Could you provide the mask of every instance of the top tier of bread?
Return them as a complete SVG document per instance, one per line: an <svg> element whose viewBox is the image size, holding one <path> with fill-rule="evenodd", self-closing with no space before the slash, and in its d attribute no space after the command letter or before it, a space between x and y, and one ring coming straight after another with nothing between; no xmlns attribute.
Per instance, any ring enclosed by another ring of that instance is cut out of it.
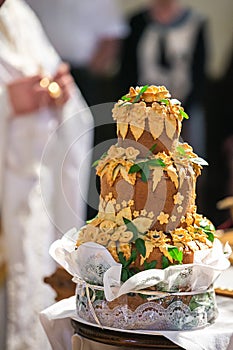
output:
<svg viewBox="0 0 233 350"><path fill-rule="evenodd" d="M179 138L181 130L181 123L185 114L180 102L176 99L170 99L170 94L164 86L148 86L144 87L131 87L129 93L116 103L113 112L113 118L117 123L118 145L122 147L135 146L135 142L137 142L137 149L139 149L141 157L145 156L152 147L155 145L157 146L152 150L154 154L163 151L167 153L175 148Z"/></svg>

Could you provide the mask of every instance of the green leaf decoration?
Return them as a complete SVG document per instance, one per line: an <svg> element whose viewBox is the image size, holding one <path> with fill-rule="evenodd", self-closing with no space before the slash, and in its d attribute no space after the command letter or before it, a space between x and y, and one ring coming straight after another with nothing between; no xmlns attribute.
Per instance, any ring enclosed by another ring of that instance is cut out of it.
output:
<svg viewBox="0 0 233 350"><path fill-rule="evenodd" d="M121 281L124 282L127 280L128 280L129 276L128 271L124 268L122 268L121 275Z"/></svg>
<svg viewBox="0 0 233 350"><path fill-rule="evenodd" d="M141 171L141 166L139 165L140 163L136 164L135 164L131 166L128 173L130 174Z"/></svg>
<svg viewBox="0 0 233 350"><path fill-rule="evenodd" d="M92 163L92 167L96 167L98 164L100 160L99 158L98 160L97 160Z"/></svg>
<svg viewBox="0 0 233 350"><path fill-rule="evenodd" d="M152 269L154 269L156 267L157 263L157 261L156 260L152 260L154 261L147 263L149 262L144 261L144 266L145 270Z"/></svg>
<svg viewBox="0 0 233 350"><path fill-rule="evenodd" d="M120 98L124 101L130 101L131 99L129 96L125 95Z"/></svg>
<svg viewBox="0 0 233 350"><path fill-rule="evenodd" d="M169 262L168 258L163 255L162 258L162 268L164 269L168 267L169 266Z"/></svg>
<svg viewBox="0 0 233 350"><path fill-rule="evenodd" d="M149 167L147 163L145 163L142 165L141 174L141 178L143 182L147 182L149 178L150 172L150 171Z"/></svg>
<svg viewBox="0 0 233 350"><path fill-rule="evenodd" d="M104 152L100 158L100 159L97 160L92 163L92 167L96 167L98 165L99 161L106 157L107 156L107 152Z"/></svg>
<svg viewBox="0 0 233 350"><path fill-rule="evenodd" d="M182 146L177 146L176 149L177 153L181 156L183 156L181 157L187 156L185 150Z"/></svg>
<svg viewBox="0 0 233 350"><path fill-rule="evenodd" d="M133 103L135 103L139 101L140 99L140 98L144 92L148 89L149 85L146 85L142 87L139 92L136 96L132 102Z"/></svg>
<svg viewBox="0 0 233 350"><path fill-rule="evenodd" d="M126 268L130 265L136 260L137 256L137 250L133 249L130 257L127 261L125 258L123 252L119 252L118 255L119 260L123 267Z"/></svg>
<svg viewBox="0 0 233 350"><path fill-rule="evenodd" d="M190 161L194 163L202 166L203 165L208 165L208 162L202 158L200 157L191 157L186 153L185 149L181 146L177 146L176 149L177 153L182 157L190 158L189 159Z"/></svg>
<svg viewBox="0 0 233 350"><path fill-rule="evenodd" d="M214 232L215 230L215 228L213 224L209 224L208 222L203 219L202 221L201 219L200 226L203 232L207 235L207 239L211 241L212 242L213 242L215 237L214 236L213 230Z"/></svg>
<svg viewBox="0 0 233 350"><path fill-rule="evenodd" d="M157 146L157 144L155 144L149 149L150 153L153 153L154 149L155 150Z"/></svg>
<svg viewBox="0 0 233 350"><path fill-rule="evenodd" d="M129 269L128 272L128 278L129 278L135 275L136 273L137 272L132 269Z"/></svg>
<svg viewBox="0 0 233 350"><path fill-rule="evenodd" d="M159 158L160 159L154 159L148 160L147 164L151 166L160 166L165 167L166 165L163 161L163 160Z"/></svg>
<svg viewBox="0 0 233 350"><path fill-rule="evenodd" d="M119 260L120 262L123 266L124 267L127 262L124 256L123 252L119 252L118 255Z"/></svg>
<svg viewBox="0 0 233 350"><path fill-rule="evenodd" d="M135 240L135 244L136 248L140 254L144 257L146 256L146 249L145 242L142 238L138 238Z"/></svg>
<svg viewBox="0 0 233 350"><path fill-rule="evenodd" d="M163 160L159 158L160 159L149 159L145 161L135 164L131 166L128 173L131 174L137 172L138 172L142 175L141 176L143 182L147 182L150 174L150 170L149 166L153 166L152 167L156 166L160 166L165 167L166 165L163 161Z"/></svg>
<svg viewBox="0 0 233 350"><path fill-rule="evenodd" d="M98 215L95 216L95 217L85 221L87 222L85 223L89 224L97 218L98 218Z"/></svg>
<svg viewBox="0 0 233 350"><path fill-rule="evenodd" d="M183 252L181 251L176 247L168 247L168 251L170 255L174 260L180 262L178 263L182 263L183 257Z"/></svg>
<svg viewBox="0 0 233 350"><path fill-rule="evenodd" d="M157 146L157 144L154 144L149 150L145 157L147 158L152 155L150 154L153 154L153 152Z"/></svg>
<svg viewBox="0 0 233 350"><path fill-rule="evenodd" d="M146 85L142 87L139 92L135 97L132 102L133 104L138 102L140 99L143 93L148 89L149 85ZM119 107L126 105L127 103L131 101L131 97L130 97L126 95L122 96L121 99L122 100L125 102L121 104L120 103Z"/></svg>
<svg viewBox="0 0 233 350"><path fill-rule="evenodd" d="M136 260L137 256L137 251L134 249L132 252L130 257L126 262L124 266L124 267L128 267L129 266Z"/></svg>
<svg viewBox="0 0 233 350"><path fill-rule="evenodd" d="M215 238L213 233L211 232L206 232L208 231L204 232L207 234L207 239L212 242L214 241L214 237Z"/></svg>
<svg viewBox="0 0 233 350"><path fill-rule="evenodd" d="M148 179L144 173L145 172L141 172L141 179L143 182L147 182L148 180Z"/></svg>
<svg viewBox="0 0 233 350"><path fill-rule="evenodd" d="M98 300L104 300L105 296L104 291L100 290L95 290L95 299Z"/></svg>
<svg viewBox="0 0 233 350"><path fill-rule="evenodd" d="M131 97L127 97L126 95L124 96L121 97L121 98L124 102L118 105L118 107L121 107L129 104L130 102L131 104L130 100L131 102Z"/></svg>
<svg viewBox="0 0 233 350"><path fill-rule="evenodd" d="M203 218L200 222L200 227L205 228L209 230L215 231L216 229L214 225L205 219Z"/></svg>
<svg viewBox="0 0 233 350"><path fill-rule="evenodd" d="M188 114L181 109L179 111L181 115L184 119L189 119L189 118Z"/></svg>
<svg viewBox="0 0 233 350"><path fill-rule="evenodd" d="M126 260L123 254L123 252L119 252L118 254L119 260L122 265L121 280L123 282L124 282L128 279L140 271L134 267L130 267L131 264L136 260L137 256L137 250L135 249L133 249L130 258L127 260Z"/></svg>
<svg viewBox="0 0 233 350"><path fill-rule="evenodd" d="M139 232L137 228L131 221L124 217L123 216L123 220L125 224L126 225L128 230L132 232L134 234L133 238L134 242L137 238L139 234Z"/></svg>
<svg viewBox="0 0 233 350"><path fill-rule="evenodd" d="M169 105L169 100L167 99L162 99L158 102L163 103L167 106Z"/></svg>
<svg viewBox="0 0 233 350"><path fill-rule="evenodd" d="M134 262L136 260L137 256L137 251L134 249L133 248L131 255L132 262Z"/></svg>

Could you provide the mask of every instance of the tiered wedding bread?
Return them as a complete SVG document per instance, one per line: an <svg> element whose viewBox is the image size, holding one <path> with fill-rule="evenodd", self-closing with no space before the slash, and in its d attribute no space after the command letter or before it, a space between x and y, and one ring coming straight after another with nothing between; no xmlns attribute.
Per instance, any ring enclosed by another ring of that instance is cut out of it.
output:
<svg viewBox="0 0 233 350"><path fill-rule="evenodd" d="M195 200L196 194L196 181L201 172L201 166L204 162L193 152L192 147L179 141L182 119L188 117L178 100L170 98L170 94L164 86L145 86L130 89L129 93L117 102L113 109L113 118L117 124L118 143L110 148L97 163L96 169L101 181L101 189L98 216L80 230L77 246L90 241L98 243L106 247L112 255L116 261L123 263L128 268L123 270L122 281L126 280L138 271L150 268L165 268L170 265L192 263L195 251L212 248L214 227L211 223L196 212Z"/></svg>

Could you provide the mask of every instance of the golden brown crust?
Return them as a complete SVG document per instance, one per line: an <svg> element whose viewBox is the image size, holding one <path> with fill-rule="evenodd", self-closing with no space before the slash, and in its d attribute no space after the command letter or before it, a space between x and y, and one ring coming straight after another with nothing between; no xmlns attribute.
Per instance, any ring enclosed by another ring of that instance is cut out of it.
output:
<svg viewBox="0 0 233 350"><path fill-rule="evenodd" d="M140 212L143 210L154 213L152 224L150 228L152 230L160 230L167 232L180 226L185 227L187 224L181 221L190 211L194 203L194 199L192 197L193 187L194 185L191 176L186 176L181 186L177 189L174 183L165 171L156 188L153 191L153 182L150 177L147 182L143 182L140 176L137 173L135 184L131 186L119 173L113 185L109 182L106 174L101 177L101 197L104 198L110 194L112 194L111 199L114 198L119 205L124 201L128 202L129 200L133 200L133 205L130 206L130 210L132 214L132 218L134 217L133 212ZM168 221L164 223L157 218L161 212L168 215ZM179 202L179 197L183 200Z"/></svg>
<svg viewBox="0 0 233 350"><path fill-rule="evenodd" d="M131 146L132 147L136 147L140 152L140 156L144 158L151 148L156 144L156 146L153 152L155 154L160 152L164 152L169 153L170 150L175 147L175 144L178 139L178 131L175 132L173 139L170 139L167 135L165 130L163 130L163 131L159 137L160 138L154 138L151 133L148 126L148 121L146 121L145 124L145 128L142 133L138 140L136 141L134 136L130 128L127 129L127 132L124 139L122 137L120 133L118 133L118 143L120 147L122 147L126 148Z"/></svg>
<svg viewBox="0 0 233 350"><path fill-rule="evenodd" d="M170 99L170 94L164 86L150 86L146 88L142 87L132 88L123 100L118 101L113 108L113 118L117 123L118 145L112 145L106 153L98 162L96 174L100 176L101 188L98 217L80 231L77 246L88 241L96 242L105 246L110 252L115 260L119 262L119 252L126 260L131 259L137 238L144 240L145 256L136 249L138 255L131 267L141 270L145 269L147 264L156 261L156 268L163 268L171 264L183 263L188 264L193 262L195 251L212 248L212 243L205 232L201 227L202 216L196 213L195 199L196 195L196 179L200 174L201 168L191 147L186 143L178 142L182 119L187 117L179 101ZM183 256L177 260L177 254Z"/></svg>

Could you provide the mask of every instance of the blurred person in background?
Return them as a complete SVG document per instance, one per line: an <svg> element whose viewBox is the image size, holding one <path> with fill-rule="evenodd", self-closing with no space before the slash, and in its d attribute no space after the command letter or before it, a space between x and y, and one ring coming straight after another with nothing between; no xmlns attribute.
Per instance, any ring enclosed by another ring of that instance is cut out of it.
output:
<svg viewBox="0 0 233 350"><path fill-rule="evenodd" d="M115 124L112 119L112 104L120 95L120 91L118 87L118 78L121 48L122 41L128 33L128 26L124 18L117 0L71 0L67 1L61 0L26 0L39 17L50 40L62 59L69 63L71 68L71 73L79 87L89 106L92 106L92 113L95 121L94 138L94 144L93 161L99 158L103 154L102 149L106 150L105 143L115 138L116 136ZM98 207L98 197L99 185L93 167L91 174L87 213L87 219L91 219L96 215Z"/></svg>
<svg viewBox="0 0 233 350"><path fill-rule="evenodd" d="M6 329L1 325L1 335L6 335L6 346L2 346L3 350L42 350L51 349L38 318L39 312L54 302L54 290L43 282L44 277L54 272L55 264L49 253L49 245L67 230L84 223L86 211L85 195L89 185L90 151L92 144L92 136L93 119L81 94L74 82L67 65L63 63L47 39L37 18L29 7L21 0L0 0L0 146L1 216L5 257L7 266Z"/></svg>
<svg viewBox="0 0 233 350"><path fill-rule="evenodd" d="M178 0L150 0L146 9L134 15L129 19L130 33L125 42L122 57L122 66L120 83L122 84L122 95L128 90L129 86L152 84L157 85L165 85L168 89L173 97L180 100L186 111L190 116L190 121L183 123L182 132L183 138L191 144L196 152L203 157L205 153L205 120L203 108L203 100L205 81L206 43L205 39L206 23L204 18L193 10L183 7Z"/></svg>
<svg viewBox="0 0 233 350"><path fill-rule="evenodd" d="M71 0L67 1L61 0L27 0L28 4L34 9L41 21L47 34L56 50L63 59L71 65L71 72L86 100L90 106L101 103L115 101L116 97L115 75L117 74L121 44L121 40L127 35L128 31L127 26L118 5L117 0L84 0Z"/></svg>

